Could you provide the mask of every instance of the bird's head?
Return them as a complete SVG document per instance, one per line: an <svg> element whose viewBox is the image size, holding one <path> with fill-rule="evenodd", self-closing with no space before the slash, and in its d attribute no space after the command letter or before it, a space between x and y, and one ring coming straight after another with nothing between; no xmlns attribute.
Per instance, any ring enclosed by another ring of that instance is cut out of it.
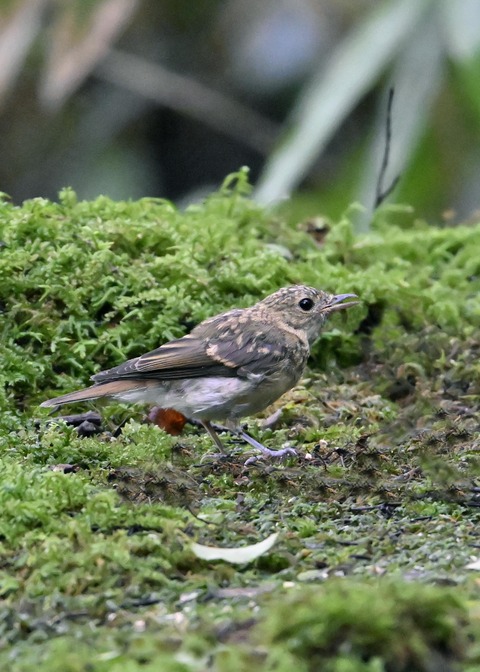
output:
<svg viewBox="0 0 480 672"><path fill-rule="evenodd" d="M330 314L358 304L358 301L345 301L357 298L355 294L344 294L334 295L308 286L296 285L283 288L265 298L253 307L270 312L285 324L292 328L306 333L309 343L313 342Z"/></svg>

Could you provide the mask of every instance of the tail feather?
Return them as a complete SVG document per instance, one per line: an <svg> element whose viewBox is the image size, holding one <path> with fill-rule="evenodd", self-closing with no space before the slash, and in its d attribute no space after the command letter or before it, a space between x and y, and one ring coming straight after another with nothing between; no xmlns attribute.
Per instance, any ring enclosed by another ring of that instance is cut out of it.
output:
<svg viewBox="0 0 480 672"><path fill-rule="evenodd" d="M110 396L137 389L141 387L145 387L145 382L128 380L126 381L112 381L105 383L92 385L90 387L47 400L40 404L41 407L54 407L79 401L87 401Z"/></svg>

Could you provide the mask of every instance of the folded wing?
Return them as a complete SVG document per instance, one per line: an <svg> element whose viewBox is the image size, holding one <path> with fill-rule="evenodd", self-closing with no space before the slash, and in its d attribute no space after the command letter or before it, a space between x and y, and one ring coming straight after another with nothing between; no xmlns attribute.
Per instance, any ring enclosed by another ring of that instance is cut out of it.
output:
<svg viewBox="0 0 480 672"><path fill-rule="evenodd" d="M240 330L237 324L227 324L223 328L215 329L215 335L210 338L192 333L180 339L169 342L154 350L111 369L96 374L92 379L96 384L116 380L135 379L176 380L208 376L241 377L266 374L281 359L287 355L289 344L282 341L269 325L264 325L264 329L254 331L246 329Z"/></svg>

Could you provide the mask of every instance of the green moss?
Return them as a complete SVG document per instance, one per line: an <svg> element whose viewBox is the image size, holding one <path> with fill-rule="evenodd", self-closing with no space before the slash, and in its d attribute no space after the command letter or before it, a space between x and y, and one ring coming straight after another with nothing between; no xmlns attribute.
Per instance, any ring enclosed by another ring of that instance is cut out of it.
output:
<svg viewBox="0 0 480 672"><path fill-rule="evenodd" d="M475 669L479 638L477 574L465 568L478 554L479 497L478 416L480 409L479 343L480 223L442 229L417 221L408 208L390 207L379 212L370 235L355 237L347 212L318 247L311 237L250 201L246 172L240 172L204 203L182 212L165 201L114 202L102 197L93 202L78 202L72 190L64 190L57 204L38 198L19 207L0 202L0 288L1 331L0 412L0 668L16 670L231 670L266 669L383 670ZM305 381L282 400L283 412L273 429L249 419L253 435L274 448L288 441L299 449L299 460L243 467L249 449L228 439L230 454L220 460L207 436L192 426L175 438L144 422L142 407L95 404L104 421L101 433L85 440L62 421L51 421L36 405L50 396L88 383L89 375L189 331L197 322L225 308L247 305L291 281L305 283L336 292L357 292L362 306L333 318L314 348ZM233 546L256 542L275 531L282 533L274 550L251 565L239 568L196 560L188 548L191 538L206 544ZM455 596L446 588L431 583L455 584Z"/></svg>
<svg viewBox="0 0 480 672"><path fill-rule="evenodd" d="M334 227L320 251L306 236L279 226L280 238L274 241L290 248L296 258L288 262L271 243L274 237L267 213L248 200L245 174L240 173L236 183L211 196L204 204L179 213L169 202L150 200L115 203L102 196L94 202L77 202L72 191L64 191L58 204L35 198L19 208L3 202L0 208L1 263L0 268L0 304L3 313L2 346L3 411L17 411L44 397L47 391L67 389L85 382L92 373L183 333L210 314L234 305L245 305L289 282L303 282L335 291L358 291L364 306L346 318L341 332L333 324L322 340L322 353L314 352L317 362L325 365L332 350L347 362L359 359L359 339L349 336L369 310L377 312L383 328L373 335L379 346L405 330L412 332L433 325L446 333L467 335L480 325L480 310L478 306L480 226L460 226L453 229L436 229L417 222L402 228L391 223L398 213L387 210L380 214L374 233L357 241L347 217Z"/></svg>
<svg viewBox="0 0 480 672"><path fill-rule="evenodd" d="M265 622L258 627L259 639L267 652L263 670L284 670L291 669L314 670L322 669L326 672L339 672L345 670L391 670L397 672L417 672L448 668L450 660L463 657L466 644L465 631L466 613L458 599L452 593L424 586L401 584L389 581L373 585L364 585L334 581L313 591L302 590L296 591L278 604L270 604Z"/></svg>
<svg viewBox="0 0 480 672"><path fill-rule="evenodd" d="M12 602L19 594L29 598L44 596L78 596L90 603L100 587L102 595L121 601L144 590L168 586L184 559L186 542L183 530L186 523L186 512L161 505L132 508L122 504L113 491L96 487L85 476L52 472L17 464L6 459L2 463L0 482L0 504L2 511L0 533L3 568L0 574L1 594Z"/></svg>
<svg viewBox="0 0 480 672"><path fill-rule="evenodd" d="M286 260L266 245L267 215L242 196L245 177L240 174L236 189L233 193L226 187L208 200L203 207L192 207L185 213L178 212L170 203L148 199L133 203L115 203L102 196L94 202L77 202L71 192L64 192L59 204L36 199L18 208L4 202L0 209L0 235L3 242L0 270L0 304L5 317L2 336L3 383L6 387L5 409L23 407L45 395L46 388L67 388L86 380L99 366L103 368L182 334L202 319L234 303L246 305L284 282L288 272Z"/></svg>

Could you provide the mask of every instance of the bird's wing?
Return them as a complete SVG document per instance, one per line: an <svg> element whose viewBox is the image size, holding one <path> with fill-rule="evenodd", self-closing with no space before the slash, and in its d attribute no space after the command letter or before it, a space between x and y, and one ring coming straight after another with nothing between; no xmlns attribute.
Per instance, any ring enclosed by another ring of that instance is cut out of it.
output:
<svg viewBox="0 0 480 672"><path fill-rule="evenodd" d="M98 383L122 379L145 379L168 380L192 378L205 376L244 377L266 374L281 359L287 356L289 349L289 343L280 337L277 331L269 324L253 330L244 324L238 323L235 315L233 319L224 319L214 324L212 320L202 324L190 334L179 339L169 342L154 350L114 368L98 373L91 379Z"/></svg>
<svg viewBox="0 0 480 672"><path fill-rule="evenodd" d="M216 338L209 341L206 352L216 361L222 363L225 367L234 369L238 377L262 377L275 370L279 362L287 358L291 352L295 339L291 339L272 325L268 324L257 324L255 330L238 328L234 334L219 334Z"/></svg>
<svg viewBox="0 0 480 672"><path fill-rule="evenodd" d="M146 378L162 380L169 380L191 378L209 375L232 376L236 375L235 371L218 362L206 353L206 343L202 340L189 335L180 339L169 342L152 351L141 356L130 360L116 367L97 374L91 378L97 383L129 378L136 380Z"/></svg>

